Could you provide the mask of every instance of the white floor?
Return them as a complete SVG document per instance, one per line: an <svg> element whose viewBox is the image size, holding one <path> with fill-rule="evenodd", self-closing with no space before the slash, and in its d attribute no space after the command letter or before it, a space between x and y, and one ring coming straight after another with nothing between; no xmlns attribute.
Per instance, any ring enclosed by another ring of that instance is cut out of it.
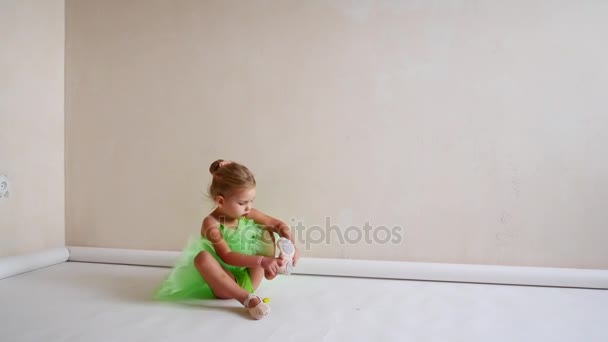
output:
<svg viewBox="0 0 608 342"><path fill-rule="evenodd" d="M0 281L0 341L180 341L212 342L221 338L230 341L378 341L608 341L608 291L596 290L387 280L330 277L290 276L263 283L259 295L270 297L273 312L262 321L252 321L238 303L229 301L200 301L181 304L161 303L150 300L149 295L169 270L161 268L68 262Z"/></svg>

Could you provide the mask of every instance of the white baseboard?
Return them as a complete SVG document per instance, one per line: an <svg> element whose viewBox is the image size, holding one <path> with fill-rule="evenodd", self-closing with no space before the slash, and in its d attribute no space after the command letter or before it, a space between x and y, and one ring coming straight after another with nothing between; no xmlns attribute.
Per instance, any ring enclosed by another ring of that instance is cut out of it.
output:
<svg viewBox="0 0 608 342"><path fill-rule="evenodd" d="M355 277L389 279L456 282L560 287L588 288L593 289L608 289L608 270L553 268L455 264L428 263L316 258L301 258L293 274L306 275ZM51 249L26 255L8 257L0 259L0 279L5 278L68 261L166 267L171 267L181 252L82 247L67 247Z"/></svg>
<svg viewBox="0 0 608 342"><path fill-rule="evenodd" d="M3 258L0 258L0 279L11 277L19 274L62 263L68 260L69 252L67 248L61 247L23 255L12 256Z"/></svg>
<svg viewBox="0 0 608 342"><path fill-rule="evenodd" d="M68 249L70 253L69 260L70 261L113 264L134 265L148 266L169 267L173 265L181 252L165 251L141 250L104 248L84 247L75 247L69 246Z"/></svg>
<svg viewBox="0 0 608 342"><path fill-rule="evenodd" d="M608 270L575 269L557 268L477 265L405 262L315 258L301 258L293 274L308 275L356 277L390 279L459 282L497 284L543 286L608 289ZM138 250L80 247L68 247L70 254L69 261L93 262L168 267L172 266L179 255L179 252Z"/></svg>
<svg viewBox="0 0 608 342"><path fill-rule="evenodd" d="M560 268L528 267L486 265L460 264L427 263L386 261L327 259L304 259L297 273L338 276L348 276L390 279L455 282L539 286L586 288L601 289L608 289L608 270L572 269Z"/></svg>

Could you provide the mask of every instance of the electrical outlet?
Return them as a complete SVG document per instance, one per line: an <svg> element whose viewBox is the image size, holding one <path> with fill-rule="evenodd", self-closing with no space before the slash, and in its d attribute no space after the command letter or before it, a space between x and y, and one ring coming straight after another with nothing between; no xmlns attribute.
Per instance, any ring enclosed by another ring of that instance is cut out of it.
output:
<svg viewBox="0 0 608 342"><path fill-rule="evenodd" d="M0 175L0 198L3 197L8 197L9 195L9 182L8 177L4 175Z"/></svg>

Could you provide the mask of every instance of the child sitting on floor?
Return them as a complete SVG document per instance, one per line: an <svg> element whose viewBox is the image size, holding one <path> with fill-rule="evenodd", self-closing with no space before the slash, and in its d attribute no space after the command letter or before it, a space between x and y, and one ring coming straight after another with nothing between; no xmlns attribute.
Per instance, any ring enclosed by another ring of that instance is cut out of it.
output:
<svg viewBox="0 0 608 342"><path fill-rule="evenodd" d="M253 208L252 204L256 194L256 182L254 176L247 167L238 163L219 159L211 164L210 171L213 177L209 192L216 205L215 209L203 219L200 237L189 241L171 272L155 293L155 298L162 300L180 300L194 298L201 299L212 298L235 299L245 306L253 318L260 319L267 315L270 311L269 305L253 294L264 277L269 280L274 279L284 264L284 260L275 257L275 234L293 241L288 226L278 219L269 216ZM299 255L297 247L292 262L295 267Z"/></svg>

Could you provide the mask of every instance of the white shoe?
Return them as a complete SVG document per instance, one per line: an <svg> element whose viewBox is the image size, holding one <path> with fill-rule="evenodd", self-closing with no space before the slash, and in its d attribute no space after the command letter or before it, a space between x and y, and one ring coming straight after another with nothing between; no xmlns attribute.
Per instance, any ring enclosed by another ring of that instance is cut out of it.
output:
<svg viewBox="0 0 608 342"><path fill-rule="evenodd" d="M285 275L291 275L293 268L293 258L295 254L295 248L292 242L286 238L282 237L277 240L277 247L279 250L279 258L284 260L285 264L280 268L278 273Z"/></svg>
<svg viewBox="0 0 608 342"><path fill-rule="evenodd" d="M265 303L257 295L251 294L250 294L243 304L248 311L251 316L255 319L258 320L263 318L270 313L270 307ZM250 308L249 305L250 300L252 299L255 298L259 299L259 303L255 306Z"/></svg>

